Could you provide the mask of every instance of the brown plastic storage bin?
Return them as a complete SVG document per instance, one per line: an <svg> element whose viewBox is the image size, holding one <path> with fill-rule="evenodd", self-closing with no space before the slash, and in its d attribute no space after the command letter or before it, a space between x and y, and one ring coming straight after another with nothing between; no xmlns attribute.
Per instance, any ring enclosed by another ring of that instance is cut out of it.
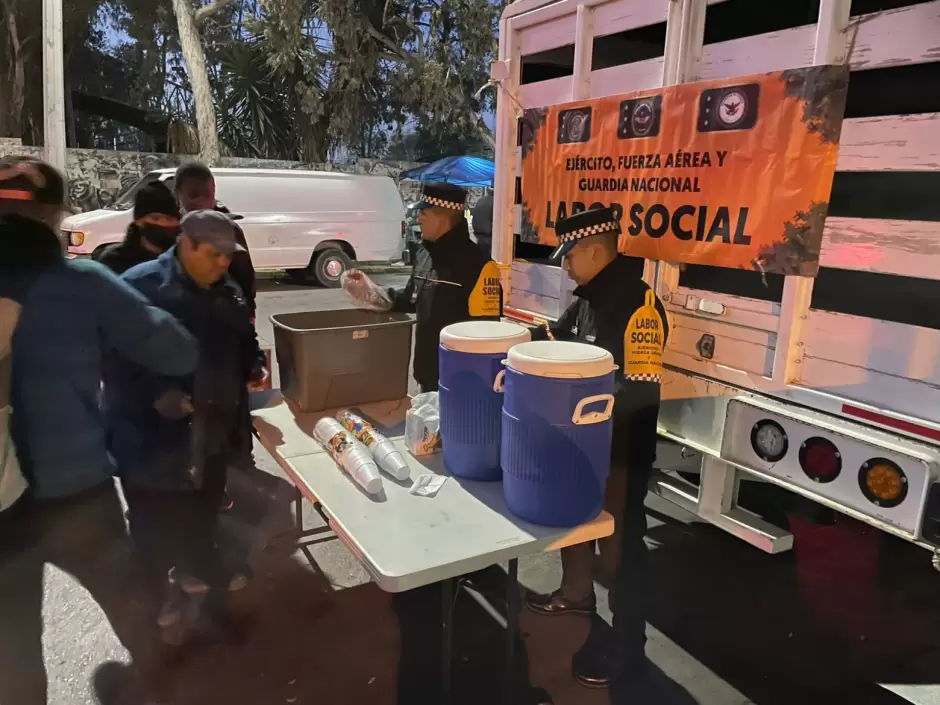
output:
<svg viewBox="0 0 940 705"><path fill-rule="evenodd" d="M277 359L279 367L282 393L297 404L302 411L315 411L402 398L407 396L413 320L406 314L369 312L355 309L277 314L272 316Z"/></svg>

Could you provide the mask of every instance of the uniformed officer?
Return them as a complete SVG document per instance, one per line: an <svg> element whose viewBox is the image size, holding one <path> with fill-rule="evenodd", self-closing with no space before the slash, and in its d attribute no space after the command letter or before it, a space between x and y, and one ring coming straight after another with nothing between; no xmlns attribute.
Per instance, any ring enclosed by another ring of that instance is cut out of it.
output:
<svg viewBox="0 0 940 705"><path fill-rule="evenodd" d="M605 494L605 507L617 520L614 535L599 542L599 561L591 542L562 549L563 575L561 587L549 595L529 595L525 602L530 609L542 615L578 614L592 616L592 635L573 658L573 673L577 681L588 687L606 687L629 671L641 670L645 662L645 616L647 565L645 498L655 456L663 350L668 330L665 310L648 285L640 277L634 262L618 253L619 224L610 208L585 210L557 223L556 230L560 243L552 258L563 258L563 268L578 286L574 293L578 298L551 329L554 338L594 344L611 353L618 368L616 381L611 466ZM611 586L611 607L614 614L614 631L596 616L596 604L593 578Z"/></svg>
<svg viewBox="0 0 940 705"><path fill-rule="evenodd" d="M464 189L448 184L428 184L423 187L422 207L417 218L422 234L422 246L417 252L412 274L404 289L389 291L393 311L417 313L413 367L413 376L423 392L438 390L438 352L440 331L448 325L472 319L499 319L502 312L502 296L498 269L493 261L472 242L464 215L467 193Z"/></svg>

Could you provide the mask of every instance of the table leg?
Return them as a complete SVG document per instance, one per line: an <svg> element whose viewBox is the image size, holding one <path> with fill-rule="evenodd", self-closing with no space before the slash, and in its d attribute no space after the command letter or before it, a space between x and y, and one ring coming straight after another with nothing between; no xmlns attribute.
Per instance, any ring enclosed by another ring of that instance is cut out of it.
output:
<svg viewBox="0 0 940 705"><path fill-rule="evenodd" d="M441 669L442 705L450 705L452 699L451 688L451 677L453 633L454 587L454 578L447 578L441 582L442 588L442 660Z"/></svg>
<svg viewBox="0 0 940 705"><path fill-rule="evenodd" d="M506 585L507 616L506 621L506 665L504 689L504 702L508 705L514 705L515 685L517 681L516 666L516 643L519 626L519 598L518 575L518 559L511 559L508 566Z"/></svg>
<svg viewBox="0 0 940 705"><path fill-rule="evenodd" d="M304 498L299 488L295 488L296 494L294 503L295 505L295 520L297 532L302 534L303 530L303 506Z"/></svg>

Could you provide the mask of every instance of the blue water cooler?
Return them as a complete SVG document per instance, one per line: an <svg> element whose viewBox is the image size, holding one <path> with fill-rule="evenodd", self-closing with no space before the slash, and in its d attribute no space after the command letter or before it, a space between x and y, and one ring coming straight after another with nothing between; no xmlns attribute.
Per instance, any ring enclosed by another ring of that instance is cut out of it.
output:
<svg viewBox="0 0 940 705"><path fill-rule="evenodd" d="M444 327L440 335L439 362L439 394L441 433L445 468L454 476L475 480L502 480L500 460L503 361L512 346L530 340L530 332L522 326L498 321L469 321Z"/></svg>
<svg viewBox="0 0 940 705"><path fill-rule="evenodd" d="M502 423L501 461L506 504L512 513L528 521L547 526L575 526L591 520L601 511L610 464L614 379L615 366L611 355L599 347L573 342L539 341L515 345L507 355Z"/></svg>

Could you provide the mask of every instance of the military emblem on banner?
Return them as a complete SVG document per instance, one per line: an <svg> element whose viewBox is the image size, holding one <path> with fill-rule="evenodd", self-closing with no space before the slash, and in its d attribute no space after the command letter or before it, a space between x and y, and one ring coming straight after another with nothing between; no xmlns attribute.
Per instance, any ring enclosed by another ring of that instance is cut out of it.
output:
<svg viewBox="0 0 940 705"><path fill-rule="evenodd" d="M629 322L624 335L624 374L627 381L661 383L663 371L664 328L662 319L655 305L655 294L651 289L646 292L644 305L636 310Z"/></svg>
<svg viewBox="0 0 940 705"><path fill-rule="evenodd" d="M589 142L591 136L593 108L588 107L565 110L559 114L557 144L572 144Z"/></svg>
<svg viewBox="0 0 940 705"><path fill-rule="evenodd" d="M625 100L620 104L620 117L618 125L618 139L635 139L659 136L660 131L662 99L661 95Z"/></svg>
<svg viewBox="0 0 940 705"><path fill-rule="evenodd" d="M709 132L753 129L757 122L760 91L760 83L747 84L706 90L702 92L699 107L698 132Z"/></svg>

